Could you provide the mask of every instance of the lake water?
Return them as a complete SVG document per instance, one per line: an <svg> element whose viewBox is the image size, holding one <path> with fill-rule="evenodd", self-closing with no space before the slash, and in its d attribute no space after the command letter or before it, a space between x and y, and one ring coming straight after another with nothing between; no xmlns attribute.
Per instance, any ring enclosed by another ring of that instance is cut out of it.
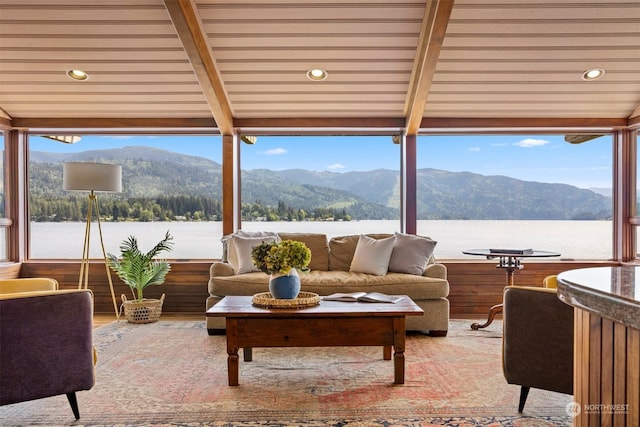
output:
<svg viewBox="0 0 640 427"><path fill-rule="evenodd" d="M610 259L612 255L612 221L418 221L418 234L428 236L439 242L434 253L438 259L476 259L480 258L461 254L464 249L485 248L529 248L557 252L562 255L560 259ZM222 222L117 222L102 222L102 232L107 253L119 254L119 243L130 235L136 235L142 250L147 251L161 239L168 229L174 237L174 249L167 257L180 260L221 258L222 252L220 240L222 233ZM85 223L58 223L32 222L31 227L31 258L81 259ZM326 233L329 237L349 234L372 233L392 233L399 230L398 220L382 221L316 222L243 222L243 230L253 230ZM102 258L97 223L93 222L91 230L90 257Z"/></svg>

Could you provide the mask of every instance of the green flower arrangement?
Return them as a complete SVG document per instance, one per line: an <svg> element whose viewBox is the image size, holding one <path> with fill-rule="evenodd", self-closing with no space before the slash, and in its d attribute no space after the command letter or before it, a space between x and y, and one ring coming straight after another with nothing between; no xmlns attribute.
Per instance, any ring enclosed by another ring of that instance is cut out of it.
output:
<svg viewBox="0 0 640 427"><path fill-rule="evenodd" d="M302 242L291 240L285 240L278 243L274 242L264 242L256 246L252 250L252 261L260 270L268 274L280 273L286 276L293 268L303 271L307 271L309 263L311 259L311 253L308 247Z"/></svg>

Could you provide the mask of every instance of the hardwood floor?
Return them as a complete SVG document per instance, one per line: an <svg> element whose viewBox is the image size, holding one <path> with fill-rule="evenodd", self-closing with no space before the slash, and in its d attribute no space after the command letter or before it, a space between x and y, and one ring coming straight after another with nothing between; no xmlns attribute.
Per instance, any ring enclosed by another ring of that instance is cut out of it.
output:
<svg viewBox="0 0 640 427"><path fill-rule="evenodd" d="M204 313L162 313L160 318L161 320L184 321L205 320L205 316ZM115 314L95 313L93 321L93 327L97 328L116 321ZM124 316L119 317L121 322L128 322Z"/></svg>
<svg viewBox="0 0 640 427"><path fill-rule="evenodd" d="M181 321L205 321L205 317L204 313L162 313L160 320ZM94 329L116 321L115 314L95 313L93 324ZM482 316L466 316L462 319L464 320L474 321L479 320L485 321L487 317L486 314ZM127 322L125 317L121 315L120 322ZM499 315L495 318L501 319L501 315Z"/></svg>

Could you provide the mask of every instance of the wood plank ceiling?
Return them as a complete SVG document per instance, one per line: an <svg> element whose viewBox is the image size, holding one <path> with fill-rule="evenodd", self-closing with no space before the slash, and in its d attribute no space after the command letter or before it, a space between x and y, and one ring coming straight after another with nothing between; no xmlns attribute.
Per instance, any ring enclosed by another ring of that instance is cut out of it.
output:
<svg viewBox="0 0 640 427"><path fill-rule="evenodd" d="M361 123L386 121L417 130L422 117L447 119L482 118L585 118L628 119L640 115L640 4L639 0L439 0L348 0L227 0L112 0L104 3L91 0L0 0L0 105L5 119L16 125L47 119L75 120L96 119L215 119L226 134L242 123L265 123L270 120L293 125L305 119L327 124L334 119L358 119ZM605 77L591 83L580 79L583 71L599 67L606 71ZM306 72L315 66L327 70L328 79L316 82L307 79ZM77 83L64 74L69 69L83 69L90 79Z"/></svg>

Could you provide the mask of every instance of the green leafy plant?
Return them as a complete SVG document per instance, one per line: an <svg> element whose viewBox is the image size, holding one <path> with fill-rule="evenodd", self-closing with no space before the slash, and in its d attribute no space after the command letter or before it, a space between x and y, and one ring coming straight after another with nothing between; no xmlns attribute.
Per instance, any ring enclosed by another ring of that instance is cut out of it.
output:
<svg viewBox="0 0 640 427"><path fill-rule="evenodd" d="M302 242L291 240L285 240L278 243L272 242L264 242L256 246L252 250L252 261L260 270L268 274L278 273L286 275L294 268L305 272L311 259L311 253L308 247Z"/></svg>
<svg viewBox="0 0 640 427"><path fill-rule="evenodd" d="M154 259L157 255L165 251L170 251L173 245L172 238L168 230L164 238L158 243L148 252L144 253L139 249L137 239L132 235L122 242L120 246L121 254L121 259L110 253L108 255L108 265L131 289L134 299L138 301L143 301L143 290L149 286L162 284L171 268L170 264L166 260L160 259Z"/></svg>

